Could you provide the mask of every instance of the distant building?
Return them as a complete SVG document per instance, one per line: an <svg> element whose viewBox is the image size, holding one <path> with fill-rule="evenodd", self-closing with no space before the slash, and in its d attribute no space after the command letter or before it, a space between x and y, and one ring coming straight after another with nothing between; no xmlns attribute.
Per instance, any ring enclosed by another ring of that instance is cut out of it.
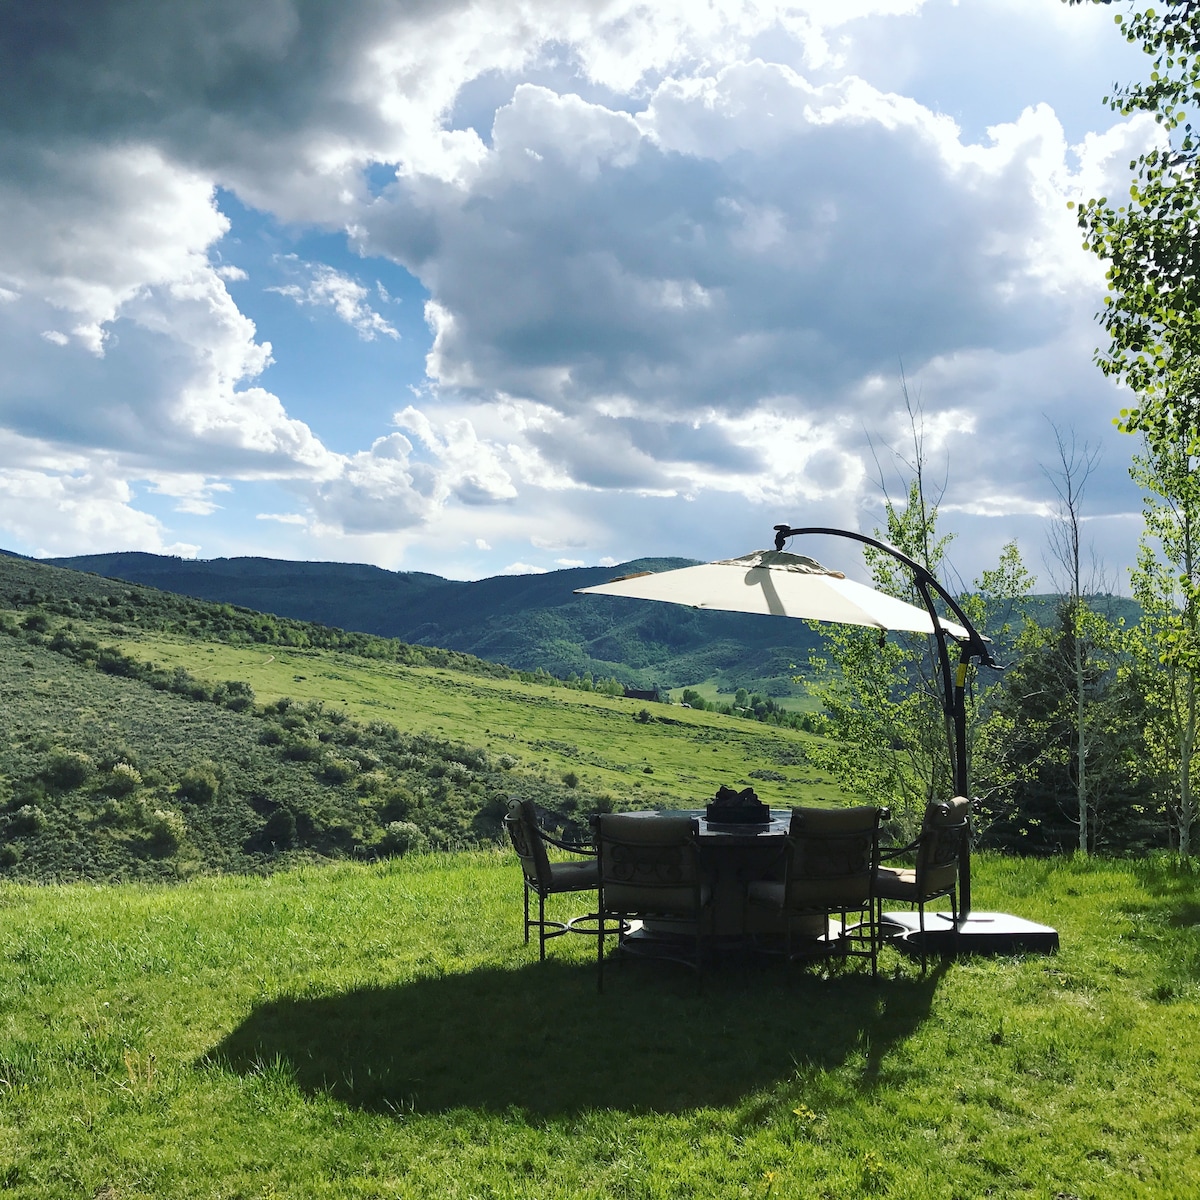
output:
<svg viewBox="0 0 1200 1200"><path fill-rule="evenodd" d="M660 702L660 695L657 687L649 690L634 689L627 686L624 689L624 696L627 698L644 701Z"/></svg>

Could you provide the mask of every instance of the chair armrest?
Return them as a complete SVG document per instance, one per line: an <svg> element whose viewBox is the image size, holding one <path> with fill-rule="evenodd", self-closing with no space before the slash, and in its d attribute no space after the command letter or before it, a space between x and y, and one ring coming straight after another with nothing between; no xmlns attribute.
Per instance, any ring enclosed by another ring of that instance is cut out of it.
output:
<svg viewBox="0 0 1200 1200"><path fill-rule="evenodd" d="M895 847L881 847L879 853L879 858L880 862L893 859L905 854L915 852L920 844L920 838L906 845Z"/></svg>
<svg viewBox="0 0 1200 1200"><path fill-rule="evenodd" d="M587 857L596 857L598 852L594 844L582 843L570 843L562 841L543 831L539 830L539 835L543 840L559 849Z"/></svg>

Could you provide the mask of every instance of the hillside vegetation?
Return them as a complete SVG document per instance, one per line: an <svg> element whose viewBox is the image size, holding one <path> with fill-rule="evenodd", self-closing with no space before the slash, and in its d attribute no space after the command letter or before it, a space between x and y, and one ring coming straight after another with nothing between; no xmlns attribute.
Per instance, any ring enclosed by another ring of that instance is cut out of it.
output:
<svg viewBox="0 0 1200 1200"><path fill-rule="evenodd" d="M507 797L528 795L542 807L549 825L571 836L583 834L588 816L601 808L700 805L723 783L754 787L775 804L840 795L806 764L806 734L733 718L570 689L467 656L196 601L19 559L0 559L0 686L5 722L0 747L0 868L12 878L176 878L204 870L271 870L300 858L388 857L416 849L451 849L496 843Z"/></svg>
<svg viewBox="0 0 1200 1200"><path fill-rule="evenodd" d="M820 638L803 623L735 613L705 612L650 602L574 595L575 589L604 582L618 574L691 565L694 559L646 558L613 567L580 568L462 582L418 572L393 572L361 564L291 562L259 558L192 560L130 552L55 559L53 563L200 598L240 605L269 613L392 637L415 644L450 648L529 671L540 669L564 678L572 674L615 677L632 686L680 687L712 679L725 692L741 687L773 696L790 696L795 664L804 664Z"/></svg>

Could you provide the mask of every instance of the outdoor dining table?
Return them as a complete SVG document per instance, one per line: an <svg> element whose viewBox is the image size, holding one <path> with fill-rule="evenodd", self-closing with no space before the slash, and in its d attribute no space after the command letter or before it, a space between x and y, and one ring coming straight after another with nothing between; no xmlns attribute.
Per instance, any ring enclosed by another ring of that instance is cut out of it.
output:
<svg viewBox="0 0 1200 1200"><path fill-rule="evenodd" d="M771 871L782 871L782 856L790 826L791 809L771 809L769 822L760 824L735 824L710 822L702 809L649 810L641 814L648 818L661 815L694 817L697 821L701 855L713 879L712 934L719 946L736 947L748 937L781 935L786 931L779 918L768 909L746 905L746 886L751 880L768 877ZM643 920L642 937L693 937L695 924L684 918L660 917ZM793 919L793 935L818 937L826 932L827 920L819 915L806 919L811 927L807 929L803 919Z"/></svg>

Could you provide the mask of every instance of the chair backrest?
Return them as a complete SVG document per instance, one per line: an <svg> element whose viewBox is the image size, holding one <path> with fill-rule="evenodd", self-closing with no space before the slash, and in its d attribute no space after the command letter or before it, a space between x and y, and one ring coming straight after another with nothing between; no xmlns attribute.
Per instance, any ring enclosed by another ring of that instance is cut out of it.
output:
<svg viewBox="0 0 1200 1200"><path fill-rule="evenodd" d="M632 913L685 913L697 911L701 905L701 889L709 882L700 857L698 843L698 821L691 817L656 814L600 814L596 822L602 906L609 911Z"/></svg>
<svg viewBox="0 0 1200 1200"><path fill-rule="evenodd" d="M541 836L533 803L527 799L513 798L509 803L504 823L519 859L526 880L535 888L549 887L551 876L548 854Z"/></svg>
<svg viewBox="0 0 1200 1200"><path fill-rule="evenodd" d="M881 814L877 807L862 806L849 808L793 808L791 818L785 872L785 905L792 908L853 907L866 904L872 896L874 879L879 860L878 832Z"/></svg>
<svg viewBox="0 0 1200 1200"><path fill-rule="evenodd" d="M916 888L923 897L950 891L956 884L961 851L964 840L969 834L969 801L961 796L951 800L930 803L927 807L918 841L916 860Z"/></svg>

